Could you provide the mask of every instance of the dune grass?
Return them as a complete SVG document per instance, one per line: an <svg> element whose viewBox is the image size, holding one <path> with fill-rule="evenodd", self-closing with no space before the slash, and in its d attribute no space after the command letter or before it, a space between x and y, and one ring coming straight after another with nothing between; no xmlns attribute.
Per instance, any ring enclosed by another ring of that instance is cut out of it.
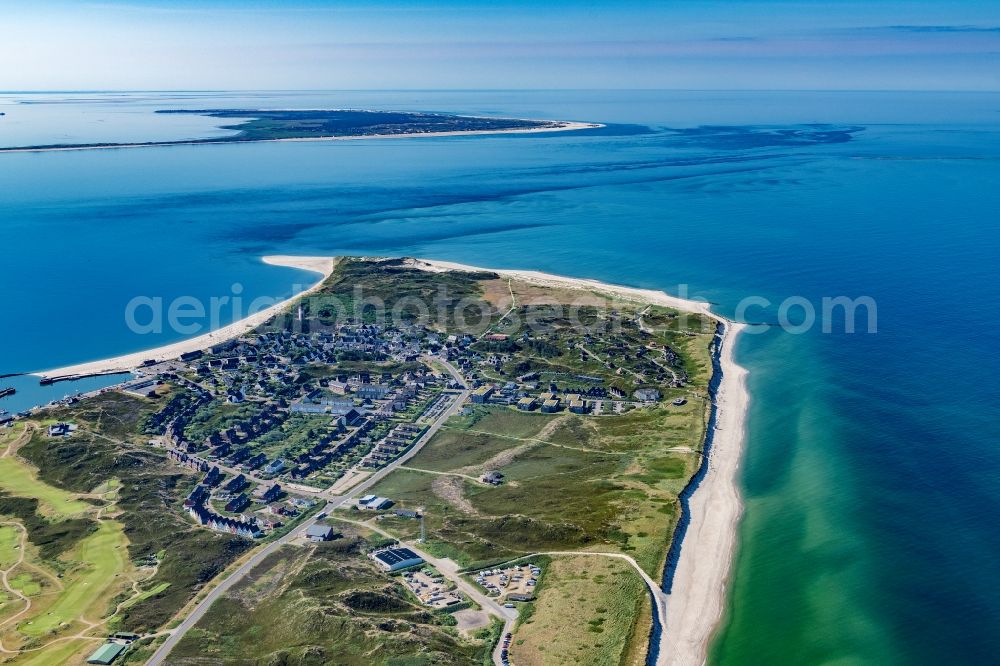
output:
<svg viewBox="0 0 1000 666"><path fill-rule="evenodd" d="M160 594L168 589L172 585L168 582L162 582L149 589L142 592L128 599L121 604L120 610L125 610L145 600ZM116 617L108 621L114 623L118 618Z"/></svg>
<svg viewBox="0 0 1000 666"><path fill-rule="evenodd" d="M511 661L521 666L571 664L644 664L643 650L633 650L632 641L645 641L647 635L638 635L635 626L649 626L641 621L643 613L649 613L648 605L642 603L645 588L642 580L626 562L613 558L589 557L553 557L547 566L537 600L531 604L533 609L515 630L511 649Z"/></svg>
<svg viewBox="0 0 1000 666"><path fill-rule="evenodd" d="M359 537L360 531L351 526L342 528L345 536L332 542L308 548L286 546L269 557L213 605L195 627L182 639L170 656L171 663L180 666L204 664L335 664L342 666L430 666L436 664L479 666L488 662L491 644L480 638L465 638L452 628L449 615L430 612L420 604L395 579L385 575L365 554L373 545Z"/></svg>
<svg viewBox="0 0 1000 666"><path fill-rule="evenodd" d="M483 566L499 559L548 550L612 550L631 554L650 575L658 576L678 514L676 497L697 465L704 431L704 404L694 399L682 408L659 407L606 418L569 415L549 416L494 407L477 407L468 414L455 417L402 469L391 473L371 490L392 499L401 507L424 510L428 538L426 547L437 555L452 558L467 567ZM416 538L420 523L387 516L381 525L403 537ZM505 483L494 488L475 481L486 467L503 472ZM418 470L456 473L450 477Z"/></svg>
<svg viewBox="0 0 1000 666"><path fill-rule="evenodd" d="M0 525L0 568L6 569L13 565L18 559L20 552L21 531L17 527L10 525Z"/></svg>

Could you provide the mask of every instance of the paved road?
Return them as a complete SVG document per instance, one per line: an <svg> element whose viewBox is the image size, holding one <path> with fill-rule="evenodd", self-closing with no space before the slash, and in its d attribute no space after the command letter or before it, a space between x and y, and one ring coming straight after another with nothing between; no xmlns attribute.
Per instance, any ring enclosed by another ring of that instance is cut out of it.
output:
<svg viewBox="0 0 1000 666"><path fill-rule="evenodd" d="M166 640L147 662L147 666L157 666L163 663L170 652L187 632L202 618L209 608L217 599L241 580L267 557L284 545L303 535L310 525L315 524L315 519L310 519L284 536L266 546L252 555L249 559L226 577L219 585L212 589L209 593L170 634ZM334 503L329 503L326 508L328 512Z"/></svg>
<svg viewBox="0 0 1000 666"><path fill-rule="evenodd" d="M502 666L503 660L501 653L503 649L503 641L505 636L513 631L515 620L513 619L506 619L500 638L497 643L492 654L493 663L497 666Z"/></svg>
<svg viewBox="0 0 1000 666"><path fill-rule="evenodd" d="M223 580L204 597L181 623L172 631L167 639L147 662L147 666L158 666L163 663L170 652L187 632L201 619L213 603L241 580L269 555L281 547L302 536L309 527L317 522L315 518L306 521L287 534L256 552ZM344 495L328 501L321 513L329 513L374 485L392 471L414 456L436 433L447 419L459 411L472 392L466 388L417 441L409 451L372 475ZM464 380L458 371L448 361L443 361L444 366L464 385Z"/></svg>

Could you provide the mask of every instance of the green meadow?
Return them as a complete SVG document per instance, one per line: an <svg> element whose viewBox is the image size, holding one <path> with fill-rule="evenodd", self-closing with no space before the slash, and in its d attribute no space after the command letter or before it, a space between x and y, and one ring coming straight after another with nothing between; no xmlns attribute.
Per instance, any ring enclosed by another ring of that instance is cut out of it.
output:
<svg viewBox="0 0 1000 666"><path fill-rule="evenodd" d="M12 566L17 561L20 551L21 531L16 527L12 525L0 525L0 569L6 569Z"/></svg>
<svg viewBox="0 0 1000 666"><path fill-rule="evenodd" d="M698 464L704 429L704 404L694 400L682 408L664 407L633 411L620 416L595 418L533 414L493 407L477 407L469 414L453 417L418 454L371 489L373 493L392 498L402 508L423 509L428 536L427 548L471 568L524 554L549 550L608 550L631 554L648 573L658 577L678 513L676 497ZM406 538L418 537L419 522L388 516L381 521L382 526ZM498 470L506 476L503 484L495 487L477 481L486 469Z"/></svg>
<svg viewBox="0 0 1000 666"><path fill-rule="evenodd" d="M40 512L45 516L58 519L83 514L94 507L79 499L78 495L64 491L42 482L37 478L37 473L21 460L13 456L0 457L0 489L9 494L38 500Z"/></svg>
<svg viewBox="0 0 1000 666"><path fill-rule="evenodd" d="M649 610L644 582L626 562L615 558L566 556L545 558L543 578L528 612L523 611L510 651L512 661L520 666L572 664L619 664L633 666L644 664L644 650L648 635Z"/></svg>

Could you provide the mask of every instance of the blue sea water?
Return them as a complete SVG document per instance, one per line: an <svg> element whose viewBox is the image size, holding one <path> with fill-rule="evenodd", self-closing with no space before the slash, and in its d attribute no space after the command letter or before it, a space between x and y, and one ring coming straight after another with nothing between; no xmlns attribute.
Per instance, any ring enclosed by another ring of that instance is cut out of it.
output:
<svg viewBox="0 0 1000 666"><path fill-rule="evenodd" d="M749 310L749 320L775 322L779 302L798 296L819 309L823 297L871 297L877 304L877 333L846 334L843 321L796 336L776 328L740 339L736 358L750 370L750 433L741 481L747 505L726 623L711 653L718 664L922 664L994 662L1000 643L1000 529L998 337L993 306L1000 294L1000 94L589 91L464 93L407 91L164 95L0 95L0 147L65 136L81 141L191 138L213 134L214 123L184 116L186 124L167 127L157 108L387 108L607 122L606 130L548 135L197 146L75 152L0 154L0 232L3 266L0 288L0 374L43 369L152 347L178 338L178 334L135 335L124 323L130 299L229 296L285 296L312 279L307 273L260 264L260 254L403 254L498 267L529 268L687 294L712 301L719 312L733 317L745 297L763 297L774 305ZM0 410L63 395L63 385L42 395L29 377L0 379L21 389Z"/></svg>

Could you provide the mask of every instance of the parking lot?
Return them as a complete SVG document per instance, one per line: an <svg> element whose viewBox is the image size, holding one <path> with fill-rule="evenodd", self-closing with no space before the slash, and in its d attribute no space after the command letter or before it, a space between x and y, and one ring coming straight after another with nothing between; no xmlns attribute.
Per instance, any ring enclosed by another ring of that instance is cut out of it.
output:
<svg viewBox="0 0 1000 666"><path fill-rule="evenodd" d="M444 608L462 603L463 598L460 592L450 590L450 584L441 577L433 569L425 568L418 571L407 572L402 575L403 582L426 606L437 609Z"/></svg>
<svg viewBox="0 0 1000 666"><path fill-rule="evenodd" d="M525 563L501 569L497 568L479 571L475 577L475 582L484 587L491 596L500 596L507 598L511 595L533 596L538 577L541 573L541 569L532 563Z"/></svg>

